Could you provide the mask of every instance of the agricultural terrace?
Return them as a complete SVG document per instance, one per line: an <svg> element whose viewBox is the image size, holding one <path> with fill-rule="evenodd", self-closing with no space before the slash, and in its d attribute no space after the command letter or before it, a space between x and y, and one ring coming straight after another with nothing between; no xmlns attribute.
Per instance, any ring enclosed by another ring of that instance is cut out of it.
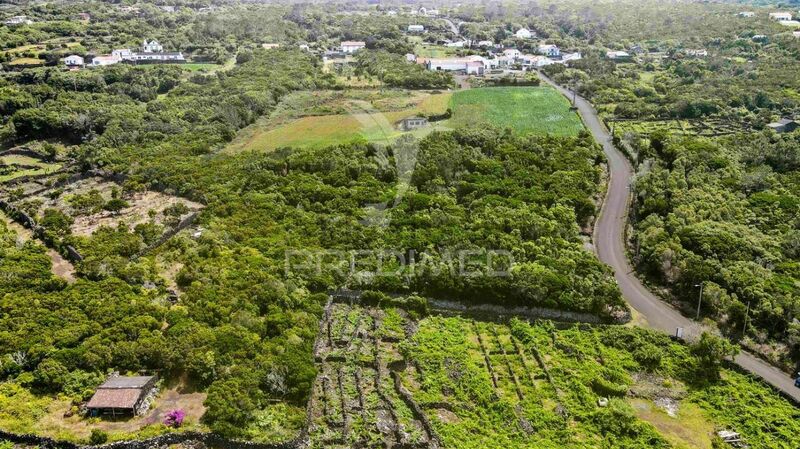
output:
<svg viewBox="0 0 800 449"><path fill-rule="evenodd" d="M55 172L61 169L62 165L57 163L48 163L31 157L19 155L7 155L0 158L0 183L14 180L22 177L43 175Z"/></svg>
<svg viewBox="0 0 800 449"><path fill-rule="evenodd" d="M408 447L489 448L625 447L630 448L711 448L715 430L731 429L741 433L752 448L795 448L800 442L798 411L762 384L736 372L724 370L720 381L713 384L696 383L697 361L685 346L671 342L668 337L638 328L574 326L560 330L548 321L533 325L513 319L510 324L483 322L461 317L433 316L417 321L400 308L364 308L356 305L332 304L326 311L315 353L319 371L312 398L311 447L349 447L387 442ZM602 397L609 401L607 406L599 406Z"/></svg>
<svg viewBox="0 0 800 449"><path fill-rule="evenodd" d="M389 90L301 92L289 95L269 117L243 130L224 151L232 153L247 151L270 151L283 147L319 148L358 141L389 143L404 133L422 137L433 131L465 127L480 127L488 125L513 129L521 134L552 134L562 136L574 136L583 128L579 117L569 109L569 102L550 87L477 88L454 92ZM450 108L453 117L407 133L398 129L397 122L410 116L432 116L444 114Z"/></svg>

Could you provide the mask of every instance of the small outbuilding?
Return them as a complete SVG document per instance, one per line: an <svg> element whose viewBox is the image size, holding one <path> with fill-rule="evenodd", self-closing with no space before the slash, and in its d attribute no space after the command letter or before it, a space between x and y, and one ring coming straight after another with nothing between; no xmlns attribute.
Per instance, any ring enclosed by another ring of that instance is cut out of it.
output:
<svg viewBox="0 0 800 449"><path fill-rule="evenodd" d="M86 406L91 416L109 415L113 417L120 416L135 416L147 408L147 399L154 390L157 378L153 376L112 376L96 389L95 393Z"/></svg>
<svg viewBox="0 0 800 449"><path fill-rule="evenodd" d="M790 118L784 118L776 122L774 122L767 125L767 127L771 129L777 133L786 133L795 131L800 125L798 122Z"/></svg>
<svg viewBox="0 0 800 449"><path fill-rule="evenodd" d="M422 128L428 125L428 121L425 117L412 116L414 117L403 118L398 124L400 129L404 131L410 131L416 129Z"/></svg>

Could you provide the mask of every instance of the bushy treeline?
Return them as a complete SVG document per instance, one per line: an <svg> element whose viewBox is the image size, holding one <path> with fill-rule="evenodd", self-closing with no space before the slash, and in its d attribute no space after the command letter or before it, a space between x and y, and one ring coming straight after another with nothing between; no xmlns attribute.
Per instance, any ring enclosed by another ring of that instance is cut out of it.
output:
<svg viewBox="0 0 800 449"><path fill-rule="evenodd" d="M448 72L427 71L424 66L407 61L404 56L383 51L361 51L356 57L356 74L367 74L376 78L389 86L413 89L444 89L453 87L454 83L452 75Z"/></svg>
<svg viewBox="0 0 800 449"><path fill-rule="evenodd" d="M740 135L715 141L692 138L666 138L665 133L656 133L639 157L643 160L636 183L635 232L640 264L643 269L674 289L681 297L696 298L699 293L697 285L704 284L702 311L717 320L732 335L742 338L748 306L747 331L744 336L759 342L778 342L785 347L769 357L783 360L800 358L800 328L796 325L800 307L798 283L800 279L800 154L800 137L757 134Z"/></svg>

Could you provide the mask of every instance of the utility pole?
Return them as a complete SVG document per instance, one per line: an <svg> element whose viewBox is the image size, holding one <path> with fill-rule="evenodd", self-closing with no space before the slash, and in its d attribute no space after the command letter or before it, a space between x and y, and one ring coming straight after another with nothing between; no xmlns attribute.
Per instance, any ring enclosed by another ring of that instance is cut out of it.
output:
<svg viewBox="0 0 800 449"><path fill-rule="evenodd" d="M696 284L695 287L699 287L700 288L696 317L696 321L699 321L700 315L700 311L702 300L703 293L704 283L699 283L701 284Z"/></svg>

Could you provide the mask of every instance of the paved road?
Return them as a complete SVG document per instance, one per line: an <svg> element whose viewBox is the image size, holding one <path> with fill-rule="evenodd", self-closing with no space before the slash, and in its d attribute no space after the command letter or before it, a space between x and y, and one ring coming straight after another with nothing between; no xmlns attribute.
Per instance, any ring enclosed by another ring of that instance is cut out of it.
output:
<svg viewBox="0 0 800 449"><path fill-rule="evenodd" d="M628 160L612 143L610 134L598 116L593 106L586 100L578 96L575 103L585 124L597 141L601 143L608 160L611 178L601 214L596 224L593 238L599 259L613 268L616 279L624 297L636 311L640 313L651 327L673 334L679 326L684 328L684 336L689 339L698 337L703 329L699 324L684 316L671 306L660 299L646 288L633 273L633 269L627 259L623 238L623 231L626 226L630 195L630 183L633 178L633 170ZM794 382L788 375L749 353L741 352L735 360L738 365L800 401L800 389L794 387ZM572 92L558 85L540 73L540 77L570 99L572 98Z"/></svg>

